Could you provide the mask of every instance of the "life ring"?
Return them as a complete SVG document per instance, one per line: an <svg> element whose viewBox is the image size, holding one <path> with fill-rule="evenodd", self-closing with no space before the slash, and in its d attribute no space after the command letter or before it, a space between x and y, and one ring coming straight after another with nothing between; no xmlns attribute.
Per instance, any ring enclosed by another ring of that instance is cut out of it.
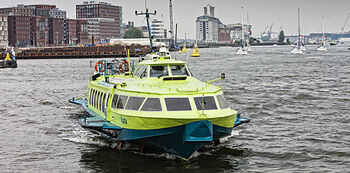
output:
<svg viewBox="0 0 350 173"><path fill-rule="evenodd" d="M124 61L120 62L119 66L119 70L125 72L129 71L129 66L128 61Z"/></svg>
<svg viewBox="0 0 350 173"><path fill-rule="evenodd" d="M95 71L100 72L104 72L105 70L105 63L102 61L98 61L95 65ZM102 70L99 71L99 66L101 63L103 67Z"/></svg>

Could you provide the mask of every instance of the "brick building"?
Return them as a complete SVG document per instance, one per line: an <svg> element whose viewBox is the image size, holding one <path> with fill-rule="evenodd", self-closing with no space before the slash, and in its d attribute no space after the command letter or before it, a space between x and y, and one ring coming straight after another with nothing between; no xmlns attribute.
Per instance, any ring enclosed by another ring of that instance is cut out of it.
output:
<svg viewBox="0 0 350 173"><path fill-rule="evenodd" d="M34 11L34 9L29 7L27 7L22 4L18 4L16 7L4 8L0 8L0 13L6 14L10 16L35 16Z"/></svg>
<svg viewBox="0 0 350 173"><path fill-rule="evenodd" d="M28 46L33 45L34 41L35 33L34 34L31 30L31 16L8 16L8 33L9 45L11 46L24 47Z"/></svg>
<svg viewBox="0 0 350 173"><path fill-rule="evenodd" d="M31 18L31 31L32 35L33 45L37 47L42 47L49 46L49 18L47 17L36 16Z"/></svg>
<svg viewBox="0 0 350 173"><path fill-rule="evenodd" d="M39 4L37 5L27 5L24 7L29 8L30 8L34 10L34 14L35 16L50 17L50 10L54 9L57 7L54 5Z"/></svg>
<svg viewBox="0 0 350 173"><path fill-rule="evenodd" d="M62 18L49 18L48 22L49 30L49 35L48 40L50 45L63 45L65 44L64 23L64 19Z"/></svg>
<svg viewBox="0 0 350 173"><path fill-rule="evenodd" d="M122 6L115 6L108 3L102 2L96 3L93 1L88 2L86 1L80 5L76 5L76 19L86 19L87 23L88 39L94 38L96 44L104 40L108 40L114 38L121 38L122 34Z"/></svg>

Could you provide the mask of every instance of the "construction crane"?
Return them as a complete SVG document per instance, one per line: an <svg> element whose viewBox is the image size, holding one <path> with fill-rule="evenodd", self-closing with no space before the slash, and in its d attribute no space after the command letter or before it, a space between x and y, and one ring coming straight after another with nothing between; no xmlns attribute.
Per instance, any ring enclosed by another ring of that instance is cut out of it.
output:
<svg viewBox="0 0 350 173"><path fill-rule="evenodd" d="M261 34L260 38L261 36L261 38L265 36L263 35L266 34L267 29L269 25L267 25L264 30Z"/></svg>
<svg viewBox="0 0 350 173"><path fill-rule="evenodd" d="M173 30L174 32L173 28L174 30L173 25L173 11L172 4L172 0L169 0L169 7L170 23L170 29L169 33L170 31L171 41L170 48L174 48L175 47L174 38Z"/></svg>
<svg viewBox="0 0 350 173"><path fill-rule="evenodd" d="M261 35L261 39L265 41L268 40L272 39L271 38L272 32L272 28L274 24L273 22L271 25L267 25L264 30L264 31ZM269 30L267 30L269 26L270 26Z"/></svg>
<svg viewBox="0 0 350 173"><path fill-rule="evenodd" d="M350 15L350 14L349 12L346 18L344 23L341 28L341 33L344 33L344 29L348 19Z"/></svg>

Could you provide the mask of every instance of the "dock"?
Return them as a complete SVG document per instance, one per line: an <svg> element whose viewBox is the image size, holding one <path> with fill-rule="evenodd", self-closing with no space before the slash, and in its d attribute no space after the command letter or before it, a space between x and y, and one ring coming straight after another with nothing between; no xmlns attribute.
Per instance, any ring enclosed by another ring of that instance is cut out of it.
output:
<svg viewBox="0 0 350 173"><path fill-rule="evenodd" d="M64 59L87 58L98 58L119 57L127 57L128 48L130 52L130 56L134 57L143 56L151 52L150 46L133 45L127 46L116 45L114 46L108 46L86 47L55 47L33 48L22 48L17 50L16 59Z"/></svg>

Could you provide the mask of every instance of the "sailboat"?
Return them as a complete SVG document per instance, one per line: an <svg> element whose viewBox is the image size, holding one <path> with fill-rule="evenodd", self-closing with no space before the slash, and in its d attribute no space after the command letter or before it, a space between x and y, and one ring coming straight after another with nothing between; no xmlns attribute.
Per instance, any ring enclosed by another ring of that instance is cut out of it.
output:
<svg viewBox="0 0 350 173"><path fill-rule="evenodd" d="M244 27L243 22L244 18L243 20L244 16L243 11L243 7L241 7L242 9L242 23L241 21L242 32L241 47L239 47L236 53L239 55L247 55L248 53L248 52L245 47L244 31Z"/></svg>
<svg viewBox="0 0 350 173"><path fill-rule="evenodd" d="M248 39L246 41L246 46L245 46L247 51L250 52L252 52L251 45L249 43L249 33L247 30L248 34ZM247 11L247 24L249 24L249 15Z"/></svg>
<svg viewBox="0 0 350 173"><path fill-rule="evenodd" d="M324 16L322 16L322 23L323 29L322 33L323 31L322 45L317 48L318 51L327 51L326 44L326 39L324 31Z"/></svg>
<svg viewBox="0 0 350 173"><path fill-rule="evenodd" d="M305 46L305 41L304 34L305 32L304 27L305 25L303 21L303 29L302 34L299 34L301 38L301 42L300 49L303 51L307 51L306 47Z"/></svg>
<svg viewBox="0 0 350 173"><path fill-rule="evenodd" d="M298 37L297 46L292 49L291 53L294 54L302 54L304 53L301 48L301 42L300 35L301 37L300 32L300 8L298 8Z"/></svg>

